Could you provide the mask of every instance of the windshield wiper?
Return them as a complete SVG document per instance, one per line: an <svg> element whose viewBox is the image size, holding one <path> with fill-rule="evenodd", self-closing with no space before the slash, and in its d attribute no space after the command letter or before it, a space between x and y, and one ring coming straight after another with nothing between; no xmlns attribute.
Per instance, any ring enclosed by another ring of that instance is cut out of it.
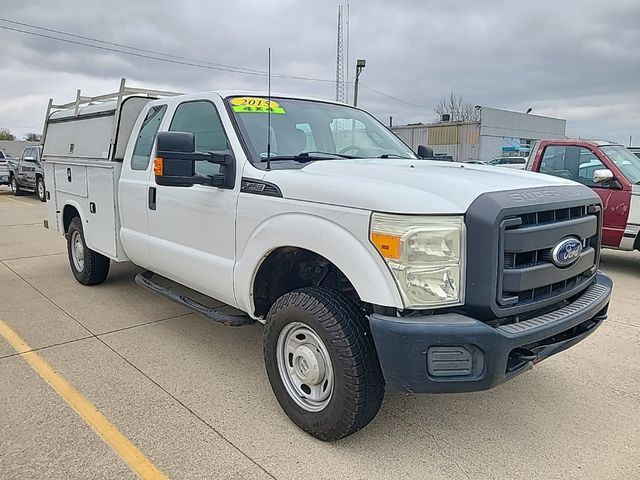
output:
<svg viewBox="0 0 640 480"><path fill-rule="evenodd" d="M351 159L356 158L358 158L353 156L336 153L330 152L314 151L311 151L307 152L302 152L297 156L304 157L310 157L313 155L323 156L327 156Z"/></svg>
<svg viewBox="0 0 640 480"><path fill-rule="evenodd" d="M390 158L411 159L409 158L411 157L406 157L401 155L390 153L386 153L388 154L383 154L378 157L383 159Z"/></svg>
<svg viewBox="0 0 640 480"><path fill-rule="evenodd" d="M337 158L347 158L349 159L357 157L328 152L312 151L310 152L302 152L297 155L277 155L270 158L271 161L283 161L290 160L303 163L320 160L329 160ZM267 158L262 158L260 163L267 163Z"/></svg>

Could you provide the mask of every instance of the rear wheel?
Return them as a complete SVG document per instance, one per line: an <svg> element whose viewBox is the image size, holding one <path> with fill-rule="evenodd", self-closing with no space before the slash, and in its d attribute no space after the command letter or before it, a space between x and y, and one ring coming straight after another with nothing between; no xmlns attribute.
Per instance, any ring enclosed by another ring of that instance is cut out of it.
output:
<svg viewBox="0 0 640 480"><path fill-rule="evenodd" d="M43 177L39 177L37 178L36 187L36 191L39 198L41 202L45 202L46 200L46 193L44 181Z"/></svg>
<svg viewBox="0 0 640 480"><path fill-rule="evenodd" d="M80 217L76 217L71 220L67 233L67 242L69 262L74 276L79 283L86 285L94 285L104 282L108 275L110 264L110 259L88 248L85 242L82 224Z"/></svg>
<svg viewBox="0 0 640 480"><path fill-rule="evenodd" d="M380 408L384 397L384 381L367 320L359 306L339 293L328 289L309 287L288 293L279 298L269 311L264 332L264 354L267 373L276 398L285 412L294 423L310 434L324 441L334 441L352 434L366 426L376 415Z"/></svg>
<svg viewBox="0 0 640 480"><path fill-rule="evenodd" d="M15 178L15 176L11 176L10 183L11 189L14 196L22 196L24 193L21 189Z"/></svg>

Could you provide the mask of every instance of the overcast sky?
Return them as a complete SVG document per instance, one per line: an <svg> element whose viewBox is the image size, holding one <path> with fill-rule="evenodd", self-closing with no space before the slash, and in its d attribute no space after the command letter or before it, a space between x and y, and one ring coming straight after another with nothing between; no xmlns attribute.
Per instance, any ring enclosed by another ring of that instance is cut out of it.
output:
<svg viewBox="0 0 640 480"><path fill-rule="evenodd" d="M523 1L501 1L351 0L350 5L350 76L352 81L356 57L367 59L358 103L386 123L392 114L395 124L432 121L434 104L452 90L472 104L524 111L531 106L535 114L566 118L568 135L615 140L627 144L630 136L640 145L640 4L639 0ZM323 82L273 78L272 90L333 99L335 92L336 25L337 1L290 0L176 1L158 0L151 2L112 0L108 2L32 0L28 2L4 2L0 14L2 18L186 58L261 71L266 70L266 46L272 46L273 72L327 80ZM0 29L0 125L21 137L28 131L40 132L49 96L58 102L73 100L78 87L88 96L117 90L119 79L125 76L131 85L188 92L224 88L266 89L266 77L160 62ZM62 35L0 21L1 26L56 36ZM69 40L92 43L68 36Z"/></svg>

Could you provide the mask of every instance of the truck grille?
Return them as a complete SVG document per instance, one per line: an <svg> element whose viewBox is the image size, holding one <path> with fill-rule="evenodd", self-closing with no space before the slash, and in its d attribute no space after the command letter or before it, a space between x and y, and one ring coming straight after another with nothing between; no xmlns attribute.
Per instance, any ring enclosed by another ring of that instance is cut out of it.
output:
<svg viewBox="0 0 640 480"><path fill-rule="evenodd" d="M497 296L497 305L502 308L516 307L528 305L532 307L542 303L547 304L557 297L564 297L587 286L595 274L599 255L600 207L596 205L584 205L564 208L519 214L507 217L501 222L502 238L502 260L499 270ZM568 237L574 237L581 241L583 249L577 261L566 267L557 267L551 260L553 247L560 241Z"/></svg>

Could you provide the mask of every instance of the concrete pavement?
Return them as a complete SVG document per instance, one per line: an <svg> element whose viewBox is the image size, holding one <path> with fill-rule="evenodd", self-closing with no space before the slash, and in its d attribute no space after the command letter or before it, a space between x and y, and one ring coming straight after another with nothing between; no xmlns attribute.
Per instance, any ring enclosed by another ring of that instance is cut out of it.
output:
<svg viewBox="0 0 640 480"><path fill-rule="evenodd" d="M601 268L612 275L616 284L609 320L593 335L574 348L538 365L531 371L491 391L471 394L406 396L388 394L379 416L365 430L332 445L317 441L294 426L282 412L269 387L262 361L260 325L238 328L220 327L136 286L132 279L139 270L131 264L114 264L106 284L93 287L79 286L69 271L63 237L41 228L45 206L34 197L12 197L0 188L0 317L111 421L129 439L170 478L332 478L537 479L544 478L627 479L640 478L640 300L640 254L604 251ZM0 478L128 478L133 475L121 459L77 416L4 340L0 339Z"/></svg>

